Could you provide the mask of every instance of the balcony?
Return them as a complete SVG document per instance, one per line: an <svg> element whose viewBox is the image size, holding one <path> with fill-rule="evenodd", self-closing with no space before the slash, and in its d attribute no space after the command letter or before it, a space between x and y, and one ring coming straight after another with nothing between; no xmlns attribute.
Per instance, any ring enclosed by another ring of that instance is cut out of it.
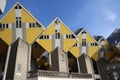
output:
<svg viewBox="0 0 120 80"><path fill-rule="evenodd" d="M92 75L93 74L81 73L68 73L53 71L46 71L40 70L38 71L34 71L28 72L28 80L34 80L32 79L37 80L38 80L42 79L42 80L46 80L51 78L51 80L56 79L54 80L59 80L61 78L64 80L69 80L67 79L71 80L75 79L74 80L80 79L79 80L81 79L82 80L93 80ZM45 79L43 79L43 78L44 78Z"/></svg>

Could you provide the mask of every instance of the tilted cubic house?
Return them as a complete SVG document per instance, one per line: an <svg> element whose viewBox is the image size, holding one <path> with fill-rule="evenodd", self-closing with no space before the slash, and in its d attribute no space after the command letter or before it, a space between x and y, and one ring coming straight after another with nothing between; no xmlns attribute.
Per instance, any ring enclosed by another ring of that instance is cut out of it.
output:
<svg viewBox="0 0 120 80"><path fill-rule="evenodd" d="M51 78L52 80L61 78L66 80L68 79L72 80L70 79L78 80L76 79L83 80L89 80L100 79L100 75L99 74L100 70L98 70L97 63L101 58L103 58L109 61L112 60L113 55L115 54L113 50L113 52L105 51L105 49L114 49L107 42L107 40L102 37L95 37L91 36L89 32L83 28L77 29L75 33L72 32L67 25L66 25L57 17L47 26L49 27L45 27L28 11L18 2L8 11L8 12L0 21L0 79L3 80L20 80L18 79L25 80L44 80L48 78Z"/></svg>

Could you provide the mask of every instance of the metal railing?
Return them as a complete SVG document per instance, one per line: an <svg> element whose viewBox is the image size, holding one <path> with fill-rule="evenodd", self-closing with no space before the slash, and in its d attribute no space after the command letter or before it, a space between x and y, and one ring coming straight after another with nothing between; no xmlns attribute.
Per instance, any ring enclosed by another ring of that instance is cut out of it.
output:
<svg viewBox="0 0 120 80"><path fill-rule="evenodd" d="M38 75L40 76L44 76L55 77L64 78L68 78L69 76L69 74L67 73L54 71L40 71L42 70L38 71Z"/></svg>
<svg viewBox="0 0 120 80"><path fill-rule="evenodd" d="M50 77L63 78L92 78L92 74L84 73L68 73L55 71L50 71L38 70L37 72L35 71L28 72L28 78L40 77L40 76L44 77L42 76L46 77Z"/></svg>

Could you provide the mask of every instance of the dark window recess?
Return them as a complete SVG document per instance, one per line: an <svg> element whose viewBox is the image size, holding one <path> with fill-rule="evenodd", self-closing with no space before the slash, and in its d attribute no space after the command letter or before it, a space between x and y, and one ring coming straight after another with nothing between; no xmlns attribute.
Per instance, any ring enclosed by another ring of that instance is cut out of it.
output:
<svg viewBox="0 0 120 80"><path fill-rule="evenodd" d="M16 17L16 28L21 28L22 26L21 17Z"/></svg>
<svg viewBox="0 0 120 80"><path fill-rule="evenodd" d="M71 37L74 38L76 37L72 34Z"/></svg>
<svg viewBox="0 0 120 80"><path fill-rule="evenodd" d="M58 33L58 39L60 39L60 33Z"/></svg>
<svg viewBox="0 0 120 80"><path fill-rule="evenodd" d="M36 23L36 27L41 27L41 26L37 21Z"/></svg>
<svg viewBox="0 0 120 80"><path fill-rule="evenodd" d="M22 8L19 4L19 9L23 9Z"/></svg>
<svg viewBox="0 0 120 80"><path fill-rule="evenodd" d="M68 35L66 35L67 40L68 39Z"/></svg>
<svg viewBox="0 0 120 80"><path fill-rule="evenodd" d="M60 34L56 29L55 31L55 37L56 39L60 39Z"/></svg>
<svg viewBox="0 0 120 80"><path fill-rule="evenodd" d="M98 46L97 42L96 44L95 42L95 46Z"/></svg>
<svg viewBox="0 0 120 80"><path fill-rule="evenodd" d="M41 36L40 37L39 39L43 39L43 35Z"/></svg>
<svg viewBox="0 0 120 80"><path fill-rule="evenodd" d="M18 20L16 20L16 28L18 28Z"/></svg>
<svg viewBox="0 0 120 80"><path fill-rule="evenodd" d="M2 24L0 22L0 28L2 28Z"/></svg>
<svg viewBox="0 0 120 80"><path fill-rule="evenodd" d="M77 43L73 46L76 47L77 47Z"/></svg>
<svg viewBox="0 0 120 80"><path fill-rule="evenodd" d="M15 6L15 9L17 9L17 6Z"/></svg>
<svg viewBox="0 0 120 80"><path fill-rule="evenodd" d="M57 24L61 23L60 22L58 19L53 23Z"/></svg>
<svg viewBox="0 0 120 80"><path fill-rule="evenodd" d="M44 39L47 39L47 37L48 36L44 35Z"/></svg>
<svg viewBox="0 0 120 80"><path fill-rule="evenodd" d="M29 27L31 28L31 23L29 23Z"/></svg>
<svg viewBox="0 0 120 80"><path fill-rule="evenodd" d="M55 33L55 37L57 40L57 33Z"/></svg>
<svg viewBox="0 0 120 80"><path fill-rule="evenodd" d="M8 24L6 24L6 28L8 28Z"/></svg>
<svg viewBox="0 0 120 80"><path fill-rule="evenodd" d="M33 23L33 27L35 27L35 23Z"/></svg>
<svg viewBox="0 0 120 80"><path fill-rule="evenodd" d="M22 27L22 23L20 19L19 24L19 28L21 28Z"/></svg>
<svg viewBox="0 0 120 80"><path fill-rule="evenodd" d="M47 35L47 39L49 39L49 35Z"/></svg>
<svg viewBox="0 0 120 80"><path fill-rule="evenodd" d="M86 46L86 39L82 39L82 46Z"/></svg>
<svg viewBox="0 0 120 80"><path fill-rule="evenodd" d="M3 28L5 28L5 24L3 24Z"/></svg>
<svg viewBox="0 0 120 80"><path fill-rule="evenodd" d="M18 4L13 8L16 9L22 9L22 7Z"/></svg>
<svg viewBox="0 0 120 80"><path fill-rule="evenodd" d="M82 30L82 34L86 34L86 33L85 29L83 32Z"/></svg>

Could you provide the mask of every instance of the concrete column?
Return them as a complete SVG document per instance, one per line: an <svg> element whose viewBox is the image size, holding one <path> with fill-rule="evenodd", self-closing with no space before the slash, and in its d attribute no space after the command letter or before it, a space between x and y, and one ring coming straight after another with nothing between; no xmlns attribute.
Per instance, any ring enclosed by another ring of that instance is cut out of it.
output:
<svg viewBox="0 0 120 80"><path fill-rule="evenodd" d="M77 59L78 71L80 74L80 66L78 58L75 59Z"/></svg>
<svg viewBox="0 0 120 80"><path fill-rule="evenodd" d="M51 53L49 53L49 64L51 70Z"/></svg>
<svg viewBox="0 0 120 80"><path fill-rule="evenodd" d="M28 48L28 71L31 71L31 45L29 45Z"/></svg>
<svg viewBox="0 0 120 80"><path fill-rule="evenodd" d="M85 54L85 59L87 70L87 72L91 74L92 72L92 68L91 64L92 64L89 57L86 55Z"/></svg>
<svg viewBox="0 0 120 80"><path fill-rule="evenodd" d="M10 45L8 49L7 56L5 66L3 78L3 80L6 80L6 75L8 63L10 53L11 47Z"/></svg>
<svg viewBox="0 0 120 80"><path fill-rule="evenodd" d="M26 80L27 76L27 65L28 67L27 62L28 64L27 59L28 61L28 57L29 49L28 51L29 45L27 43L20 39L19 40L18 44L17 48L18 46L17 51L16 60L15 64L14 75L13 80Z"/></svg>

